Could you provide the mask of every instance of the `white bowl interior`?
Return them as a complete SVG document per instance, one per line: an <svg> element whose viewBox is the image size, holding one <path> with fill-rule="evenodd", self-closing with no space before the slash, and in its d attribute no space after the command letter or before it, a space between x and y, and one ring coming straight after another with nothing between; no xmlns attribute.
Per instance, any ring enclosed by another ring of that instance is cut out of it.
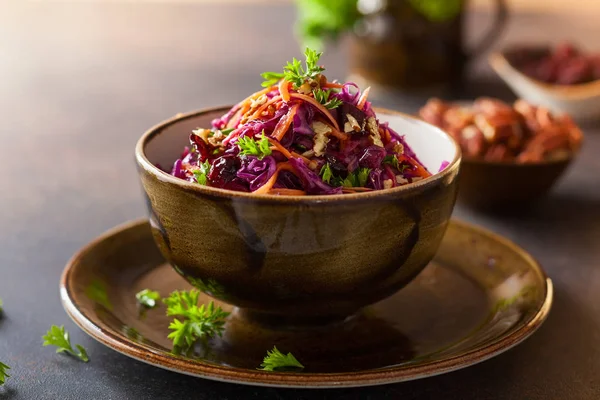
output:
<svg viewBox="0 0 600 400"><path fill-rule="evenodd" d="M450 163L455 157L458 150L451 138L438 128L417 119L402 115L379 112L378 117L381 122L389 122L389 126L398 133L405 136L405 140L415 153L423 165L433 174L437 173L444 162ZM183 119L169 125L147 142L144 150L147 158L154 165L160 165L163 169L170 170L175 160L179 158L185 146L189 146L189 136L193 129L201 127L210 127L211 120L220 116L225 112L211 112Z"/></svg>

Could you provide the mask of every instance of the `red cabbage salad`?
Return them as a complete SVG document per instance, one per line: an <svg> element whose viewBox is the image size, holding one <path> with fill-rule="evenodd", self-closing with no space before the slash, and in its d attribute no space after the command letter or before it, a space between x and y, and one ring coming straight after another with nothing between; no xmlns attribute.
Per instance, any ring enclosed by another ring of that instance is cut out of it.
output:
<svg viewBox="0 0 600 400"><path fill-rule="evenodd" d="M236 105L222 117L213 120L210 128L198 128L190 134L191 147L186 147L180 159L175 162L171 172L173 176L202 185L257 194L288 195L324 195L362 192L392 188L414 182L432 175L419 161L402 136L390 128L387 123L380 123L368 99L369 87L361 93L354 83L329 82L323 73L324 68L317 64L321 54L307 48L305 65L295 59L286 65L282 73L270 72L262 73L264 89L253 94Z"/></svg>

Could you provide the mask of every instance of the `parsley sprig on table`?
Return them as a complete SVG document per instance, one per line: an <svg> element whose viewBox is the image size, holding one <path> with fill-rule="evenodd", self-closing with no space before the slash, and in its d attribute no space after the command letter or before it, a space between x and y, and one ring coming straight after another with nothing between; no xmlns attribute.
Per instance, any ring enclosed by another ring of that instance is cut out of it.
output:
<svg viewBox="0 0 600 400"><path fill-rule="evenodd" d="M207 305L198 306L198 302L200 291L193 289L189 291L174 291L168 298L162 299L167 307L167 315L181 317L181 319L175 318L168 327L172 331L168 336L176 347L191 347L199 339L207 339L216 335L221 335L224 329L225 319L230 313L224 311L219 307L214 305L212 301Z"/></svg>
<svg viewBox="0 0 600 400"><path fill-rule="evenodd" d="M272 153L270 147L270 143L263 130L262 134L261 139L258 141L251 137L245 136L239 138L237 143L239 148L242 155L252 155L257 156L259 160L261 160Z"/></svg>
<svg viewBox="0 0 600 400"><path fill-rule="evenodd" d="M85 349L80 345L76 345L78 352L73 349L70 341L69 334L65 329L64 326L60 326L52 325L50 329L43 338L44 340L43 346L57 346L56 354L63 352L79 359L84 362L88 362L89 358Z"/></svg>
<svg viewBox="0 0 600 400"><path fill-rule="evenodd" d="M156 307L161 298L160 293L156 291L153 291L149 289L144 289L136 294L136 298L139 304L144 307L148 309L152 309L152 308Z"/></svg>
<svg viewBox="0 0 600 400"><path fill-rule="evenodd" d="M291 353L286 354L281 353L275 345L271 351L267 351L267 355L264 359L262 364L260 370L271 371L277 371L300 370L305 368Z"/></svg>
<svg viewBox="0 0 600 400"><path fill-rule="evenodd" d="M293 84L294 89L297 89L305 83L308 80L314 79L325 69L317 64L322 54L323 53L306 47L305 54L305 69L302 65L302 62L295 58L285 66L282 73L274 72L267 72L260 74L265 80L262 84L263 87L268 87L274 85L279 81L283 79Z"/></svg>
<svg viewBox="0 0 600 400"><path fill-rule="evenodd" d="M8 377L10 377L10 376L7 372L10 368L9 366L1 362L0 363L0 386L4 385L5 382Z"/></svg>

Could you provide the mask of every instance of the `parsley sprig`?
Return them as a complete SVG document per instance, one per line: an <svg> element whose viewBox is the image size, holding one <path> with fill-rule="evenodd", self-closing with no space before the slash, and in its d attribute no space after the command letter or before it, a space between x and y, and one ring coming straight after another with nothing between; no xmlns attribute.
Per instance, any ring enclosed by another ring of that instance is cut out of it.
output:
<svg viewBox="0 0 600 400"><path fill-rule="evenodd" d="M200 185L206 185L207 181L207 177L211 167L209 160L207 160L203 163L199 163L199 169L197 169L193 170L193 173L196 180Z"/></svg>
<svg viewBox="0 0 600 400"><path fill-rule="evenodd" d="M149 289L144 289L136 294L137 303L145 308L151 309L157 306L158 303L161 298L160 293L156 291L153 291Z"/></svg>
<svg viewBox="0 0 600 400"><path fill-rule="evenodd" d="M387 155L383 160L384 165L385 164L389 164L400 172L402 173L405 169L409 168L408 166L403 164L401 165L396 155Z"/></svg>
<svg viewBox="0 0 600 400"><path fill-rule="evenodd" d="M78 352L73 349L70 341L69 334L65 329L64 326L60 326L52 325L50 329L43 338L44 340L43 346L57 346L56 354L63 352L79 359L84 362L88 362L89 358L85 349L80 345L76 345Z"/></svg>
<svg viewBox="0 0 600 400"><path fill-rule="evenodd" d="M329 109L334 109L340 106L344 102L336 97L330 97L332 91L331 89L325 90L316 88L318 89L313 89L313 93L315 100L322 104Z"/></svg>
<svg viewBox="0 0 600 400"><path fill-rule="evenodd" d="M332 171L329 163L326 163L321 169L319 174L324 182L329 184L333 176L333 172Z"/></svg>
<svg viewBox="0 0 600 400"><path fill-rule="evenodd" d="M326 163L320 170L319 174L324 182L330 184L335 187L343 186L344 187L365 187L368 180L369 175L371 171L369 168L358 168L353 172L348 174L346 178L339 177L334 175L329 163Z"/></svg>
<svg viewBox="0 0 600 400"><path fill-rule="evenodd" d="M8 377L10 377L10 376L7 372L10 368L9 366L1 362L0 363L0 386L4 385L5 382Z"/></svg>
<svg viewBox="0 0 600 400"><path fill-rule="evenodd" d="M369 168L357 168L354 172L349 174L342 182L342 186L347 187L363 187L366 185L369 175L371 171Z"/></svg>
<svg viewBox="0 0 600 400"><path fill-rule="evenodd" d="M269 371L282 371L304 369L304 367L290 352L286 355L282 353L274 345L273 350L267 351L267 356L265 356L261 366L260 370Z"/></svg>
<svg viewBox="0 0 600 400"><path fill-rule="evenodd" d="M262 134L261 139L257 141L253 138L248 136L244 136L239 138L237 143L239 148L242 155L252 155L257 156L259 160L261 160L272 153L270 147L270 143L263 130Z"/></svg>
<svg viewBox="0 0 600 400"><path fill-rule="evenodd" d="M3 302L1 298L0 299L0 318L2 317L3 313Z"/></svg>
<svg viewBox="0 0 600 400"><path fill-rule="evenodd" d="M181 317L181 319L175 318L168 327L172 331L167 337L172 340L175 347L184 348L189 348L199 339L207 339L216 335L221 335L224 329L225 319L230 313L224 311L219 307L214 305L212 301L207 305L198 306L198 302L200 291L193 289L189 291L175 291L167 298L163 300L167 307L167 315Z"/></svg>
<svg viewBox="0 0 600 400"><path fill-rule="evenodd" d="M295 58L284 66L282 73L274 72L266 72L260 75L266 80L262 84L263 87L268 87L276 84L279 80L284 79L293 84L294 89L298 89L305 81L314 79L325 69L317 64L322 54L322 53L307 47L305 51L305 68L303 67L301 62Z"/></svg>

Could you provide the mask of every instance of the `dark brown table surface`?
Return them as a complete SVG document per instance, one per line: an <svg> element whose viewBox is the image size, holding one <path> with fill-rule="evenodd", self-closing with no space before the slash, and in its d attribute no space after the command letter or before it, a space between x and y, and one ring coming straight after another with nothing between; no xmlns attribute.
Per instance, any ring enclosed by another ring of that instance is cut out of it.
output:
<svg viewBox="0 0 600 400"><path fill-rule="evenodd" d="M0 392L1 399L372 399L589 399L600 399L600 128L587 128L583 153L551 195L531 212L520 216L489 216L458 208L455 216L483 225L518 242L540 260L555 283L555 303L546 324L524 344L480 365L438 377L387 386L342 390L301 391L239 386L183 376L135 361L108 349L85 335L68 319L59 302L58 283L64 264L76 250L106 229L130 219L146 215L133 162L133 145L146 128L176 113L207 106L234 102L258 86L260 71L276 69L299 52L291 32L294 16L292 6L242 5L33 2L7 2L0 4L0 285L0 296L5 300L6 318L0 322L0 360L12 366L12 377ZM595 15L514 15L504 41L573 39L592 45L600 33ZM92 361L85 365L41 346L41 337L51 324L66 324L74 341L88 348ZM468 97L484 93L505 97L511 95L491 74L484 62L478 63L463 96ZM344 77L346 61L344 47L331 48L323 59L332 76ZM414 111L420 102L391 97L377 99L380 105ZM472 37L484 27L485 17L477 15L470 20Z"/></svg>

